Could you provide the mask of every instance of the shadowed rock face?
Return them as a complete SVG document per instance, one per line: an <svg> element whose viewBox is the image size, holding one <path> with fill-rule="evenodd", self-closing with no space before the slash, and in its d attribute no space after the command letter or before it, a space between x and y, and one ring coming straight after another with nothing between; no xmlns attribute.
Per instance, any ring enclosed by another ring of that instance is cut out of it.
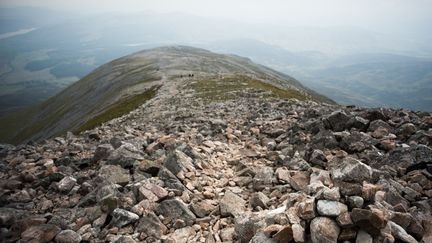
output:
<svg viewBox="0 0 432 243"><path fill-rule="evenodd" d="M2 193L0 197L0 238L6 242L15 242L19 240L58 241L156 242L160 240L171 242L282 242L293 239L297 242L386 241L429 242L431 231L432 176L428 171L431 157L432 115L405 110L371 109L344 107L302 99L289 99L281 89L271 88L244 74L209 76L205 79L197 78L200 74L193 72L194 76L185 75L165 81L154 98L127 114L77 135L68 134L38 143L16 146L0 146L0 185ZM341 113L347 123L335 125Z"/></svg>
<svg viewBox="0 0 432 243"><path fill-rule="evenodd" d="M15 143L39 140L62 134L68 131L81 132L95 127L116 117L123 115L136 108L157 95L159 99L164 99L174 93L159 90L162 86L173 91L182 87L177 86L193 79L198 82L197 89L207 86L208 80L220 80L224 77L230 77L232 86L221 85L213 87L213 91L242 90L249 88L260 88L263 92L271 90L278 95L291 89L293 97L323 101L331 103L332 101L304 87L293 78L252 62L248 59L236 56L217 54L201 49L179 46L157 48L136 53L113 61L98 68L82 79L40 105L21 111L0 120L0 142ZM229 97L236 98L237 94Z"/></svg>

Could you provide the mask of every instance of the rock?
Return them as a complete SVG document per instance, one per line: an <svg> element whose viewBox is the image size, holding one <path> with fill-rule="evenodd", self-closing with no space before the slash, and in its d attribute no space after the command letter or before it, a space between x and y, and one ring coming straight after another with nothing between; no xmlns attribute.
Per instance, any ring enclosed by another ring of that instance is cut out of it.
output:
<svg viewBox="0 0 432 243"><path fill-rule="evenodd" d="M373 243L373 239L372 236L365 231L361 230L359 230L358 234L357 232L356 243Z"/></svg>
<svg viewBox="0 0 432 243"><path fill-rule="evenodd" d="M141 160L145 159L142 152L133 145L129 143L124 143L123 145L111 152L111 153L107 159L107 163L110 164L115 165L119 165L124 168L128 168L132 167L135 162Z"/></svg>
<svg viewBox="0 0 432 243"><path fill-rule="evenodd" d="M138 188L138 198L140 201L146 199L155 202L159 201L167 197L168 195L168 191L158 185L152 183L148 181L142 181L142 185Z"/></svg>
<svg viewBox="0 0 432 243"><path fill-rule="evenodd" d="M364 181L369 181L372 177L372 171L371 167L363 163L358 160L351 157L347 157L342 160L342 163L331 170L333 180L339 180L347 182L356 182L360 183Z"/></svg>
<svg viewBox="0 0 432 243"><path fill-rule="evenodd" d="M148 214L140 218L138 223L137 224L136 231L140 233L144 233L147 236L153 237L157 239L160 239L162 235L163 235L167 232L167 228L159 219L153 212L149 212Z"/></svg>
<svg viewBox="0 0 432 243"><path fill-rule="evenodd" d="M292 239L293 241L293 231L291 227L287 225L288 226L284 226L278 231L274 234L273 234L271 238L277 242L279 243L290 242Z"/></svg>
<svg viewBox="0 0 432 243"><path fill-rule="evenodd" d="M211 203L211 200L205 200L201 201L194 203L191 204L191 209L192 211L197 217L202 218L206 217L207 216L216 209L216 206Z"/></svg>
<svg viewBox="0 0 432 243"><path fill-rule="evenodd" d="M291 176L290 175L290 171L284 168L280 167L276 169L275 173L276 177L281 183L285 183L289 182Z"/></svg>
<svg viewBox="0 0 432 243"><path fill-rule="evenodd" d="M332 219L325 217L316 217L311 221L310 226L311 235L311 239L313 243L335 243L337 242L340 231L340 229L338 225Z"/></svg>
<svg viewBox="0 0 432 243"><path fill-rule="evenodd" d="M350 119L350 118L345 112L341 111L335 111L329 115L325 120L326 123L328 124L329 128L336 132L339 132L344 130L347 128L348 122Z"/></svg>
<svg viewBox="0 0 432 243"><path fill-rule="evenodd" d="M299 224L293 224L292 227L293 234L293 238L295 242L299 242L301 243L305 242L305 229Z"/></svg>
<svg viewBox="0 0 432 243"><path fill-rule="evenodd" d="M95 151L93 158L93 161L97 161L102 160L108 158L112 151L114 151L113 145L112 147L111 144L101 144L100 146L99 144Z"/></svg>
<svg viewBox="0 0 432 243"><path fill-rule="evenodd" d="M220 206L220 212L223 217L235 216L234 217L241 215L245 210L246 202L246 201L240 197L230 191L227 191L224 196L220 201L219 208Z"/></svg>
<svg viewBox="0 0 432 243"><path fill-rule="evenodd" d="M58 182L57 186L59 191L61 192L68 193L75 185L77 181L75 178L68 176L67 176Z"/></svg>
<svg viewBox="0 0 432 243"><path fill-rule="evenodd" d="M235 218L235 238L238 240L242 243L248 243L253 238L255 234L259 229L264 227L265 225L261 218L252 216L250 215L245 215Z"/></svg>
<svg viewBox="0 0 432 243"><path fill-rule="evenodd" d="M315 198L311 197L307 197L309 198L306 198L298 204L298 216L303 219L306 220L310 220L314 218L315 218Z"/></svg>
<svg viewBox="0 0 432 243"><path fill-rule="evenodd" d="M348 196L348 201L350 208L362 208L364 203L364 201L362 197L358 196L350 196L349 198Z"/></svg>
<svg viewBox="0 0 432 243"><path fill-rule="evenodd" d="M250 201L250 204L252 208L261 207L259 208L266 209L268 206L268 204L270 200L265 194L261 192L257 192L257 193L252 194Z"/></svg>
<svg viewBox="0 0 432 243"><path fill-rule="evenodd" d="M186 225L190 226L194 224L196 217L188 208L183 202L178 199L174 198L175 199L170 199L162 201L158 206L155 211L158 215L162 215L168 222L173 222L178 219L182 220L184 221Z"/></svg>
<svg viewBox="0 0 432 243"><path fill-rule="evenodd" d="M350 242L356 238L357 232L354 228L343 228L340 233L338 239L338 241L344 241L342 242L350 241Z"/></svg>
<svg viewBox="0 0 432 243"><path fill-rule="evenodd" d="M174 151L174 152L169 155L164 164L166 168L170 171L180 179L183 179L181 175L183 172L183 174L189 172L195 171L195 170L192 158L191 158L181 151L177 150Z"/></svg>
<svg viewBox="0 0 432 243"><path fill-rule="evenodd" d="M111 183L118 184L124 186L128 184L131 180L131 178L129 172L125 169L118 165L103 165L99 170L98 177L103 180Z"/></svg>
<svg viewBox="0 0 432 243"><path fill-rule="evenodd" d="M220 233L220 235L222 242L232 242L234 238L235 231L234 227L226 227L228 228L223 228Z"/></svg>
<svg viewBox="0 0 432 243"><path fill-rule="evenodd" d="M317 205L317 210L319 214L323 216L327 216L336 217L343 213L347 212L348 211L348 207L344 204L336 201L322 200L318 200Z"/></svg>
<svg viewBox="0 0 432 243"><path fill-rule="evenodd" d="M277 241L267 236L263 233L262 232L258 232L258 233L254 235L252 239L251 238L250 243L277 243Z"/></svg>
<svg viewBox="0 0 432 243"><path fill-rule="evenodd" d="M253 188L258 191L262 190L266 187L268 186L272 186L274 175L274 173L273 168L269 167L261 167L256 173L254 177L252 182L253 184Z"/></svg>
<svg viewBox="0 0 432 243"><path fill-rule="evenodd" d="M82 239L80 235L74 231L72 230L62 230L61 232L56 235L55 240L56 243L77 243L81 242Z"/></svg>
<svg viewBox="0 0 432 243"><path fill-rule="evenodd" d="M309 162L314 165L316 165L324 167L326 166L327 160L324 153L320 150L315 148L310 156Z"/></svg>
<svg viewBox="0 0 432 243"><path fill-rule="evenodd" d="M367 134L362 132L353 132L347 136L343 136L340 145L341 148L350 153L356 153L361 152L378 143L378 141L374 139Z"/></svg>
<svg viewBox="0 0 432 243"><path fill-rule="evenodd" d="M192 242L192 237L196 235L194 228L192 227L186 227L175 230L174 232L171 236L175 243L185 243Z"/></svg>
<svg viewBox="0 0 432 243"><path fill-rule="evenodd" d="M411 123L406 123L402 125L396 130L396 132L397 136L404 140L408 138L417 131L417 129L415 125Z"/></svg>
<svg viewBox="0 0 432 243"><path fill-rule="evenodd" d="M290 177L289 180L291 187L298 191L306 191L310 181L310 178L308 173L303 171L294 171L296 172L292 172Z"/></svg>
<svg viewBox="0 0 432 243"><path fill-rule="evenodd" d="M324 188L323 193L324 200L325 199L333 201L338 201L340 198L340 194L339 189L338 187L337 187L330 188Z"/></svg>
<svg viewBox="0 0 432 243"><path fill-rule="evenodd" d="M343 212L345 213L341 213L336 219L338 225L344 228L351 227L353 226L353 222L352 220L349 212Z"/></svg>
<svg viewBox="0 0 432 243"><path fill-rule="evenodd" d="M391 221L387 222L389 223L391 229L392 235L396 238L408 243L418 243L418 241L413 237L406 232L402 227L395 223Z"/></svg>
<svg viewBox="0 0 432 243"><path fill-rule="evenodd" d="M139 219L139 216L134 213L128 211L123 209L117 208L110 214L112 215L112 219L111 224L116 227L120 228L132 223L133 223Z"/></svg>
<svg viewBox="0 0 432 243"><path fill-rule="evenodd" d="M167 188L179 191L184 191L185 189L184 185L182 183L172 172L167 169L163 167L161 167L158 173L158 178L164 182L164 186Z"/></svg>
<svg viewBox="0 0 432 243"><path fill-rule="evenodd" d="M30 242L49 242L53 240L54 238L61 230L60 228L54 225L50 224L41 224L43 225L39 225L33 226L27 229L23 232L21 234L21 238L23 241Z"/></svg>
<svg viewBox="0 0 432 243"><path fill-rule="evenodd" d="M362 209L354 208L351 213L351 220L352 218L354 224L364 230L370 234L374 237L379 235L381 230L382 229L386 226L387 222L384 217L385 216L379 213L380 212L374 211L374 212L366 209Z"/></svg>
<svg viewBox="0 0 432 243"><path fill-rule="evenodd" d="M351 128L355 128L359 130L359 131L363 131L363 132L367 130L369 124L369 120L363 118L358 116L356 116L349 119L347 126Z"/></svg>

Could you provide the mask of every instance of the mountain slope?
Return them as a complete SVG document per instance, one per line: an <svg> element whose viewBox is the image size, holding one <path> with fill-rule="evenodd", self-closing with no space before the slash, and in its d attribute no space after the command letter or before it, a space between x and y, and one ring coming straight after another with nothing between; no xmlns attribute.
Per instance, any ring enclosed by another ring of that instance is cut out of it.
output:
<svg viewBox="0 0 432 243"><path fill-rule="evenodd" d="M1 129L0 134L1 142L16 143L47 138L69 131L80 132L128 112L154 97L161 100L168 99L183 90L193 90L192 96L210 101L235 98L244 90L256 90L258 95L265 97L293 98L331 103L332 101L306 88L293 78L260 65L255 64L249 60L238 56L216 54L202 49L181 46L156 48L130 55L113 61L100 67L90 74L42 104L16 113L0 120Z"/></svg>

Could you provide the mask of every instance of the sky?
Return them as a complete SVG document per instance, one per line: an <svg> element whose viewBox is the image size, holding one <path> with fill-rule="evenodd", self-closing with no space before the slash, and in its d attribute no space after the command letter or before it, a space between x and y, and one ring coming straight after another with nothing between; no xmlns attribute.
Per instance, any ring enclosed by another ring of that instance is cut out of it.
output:
<svg viewBox="0 0 432 243"><path fill-rule="evenodd" d="M184 12L198 15L220 17L248 22L261 22L280 23L296 25L353 25L361 27L366 27L374 25L409 24L422 24L431 20L432 0L426 0L177 0L72 0L0 0L2 6L30 6L45 7L57 10L88 12L142 11L151 10L158 12Z"/></svg>

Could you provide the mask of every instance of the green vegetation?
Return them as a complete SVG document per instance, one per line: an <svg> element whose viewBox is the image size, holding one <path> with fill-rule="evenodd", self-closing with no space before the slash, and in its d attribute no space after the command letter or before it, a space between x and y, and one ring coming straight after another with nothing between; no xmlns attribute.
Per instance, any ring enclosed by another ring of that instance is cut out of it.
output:
<svg viewBox="0 0 432 243"><path fill-rule="evenodd" d="M222 78L214 78L199 80L190 84L190 88L194 89L198 96L199 97L212 102L233 99L239 97L239 92L246 90L259 92L263 98L279 98L284 99L295 98L301 100L308 100L307 96L296 90L290 89L283 89L244 75L234 75Z"/></svg>
<svg viewBox="0 0 432 243"><path fill-rule="evenodd" d="M87 130L95 128L103 123L126 114L131 111L135 109L147 101L153 98L156 94L160 86L153 86L148 90L140 94L130 97L124 99L113 105L102 113L92 118L75 130L75 132L80 133Z"/></svg>
<svg viewBox="0 0 432 243"><path fill-rule="evenodd" d="M50 72L52 74L57 78L61 78L74 76L83 77L92 71L95 67L79 63L70 63L68 64L60 64L51 69Z"/></svg>

